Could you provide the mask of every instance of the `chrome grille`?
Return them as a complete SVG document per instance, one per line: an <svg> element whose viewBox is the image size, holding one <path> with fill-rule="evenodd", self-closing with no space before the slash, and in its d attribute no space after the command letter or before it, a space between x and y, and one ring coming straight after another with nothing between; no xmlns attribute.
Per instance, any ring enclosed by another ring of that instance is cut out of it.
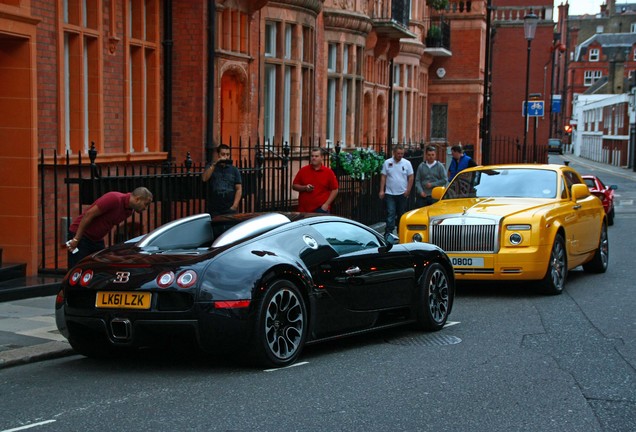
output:
<svg viewBox="0 0 636 432"><path fill-rule="evenodd" d="M477 225L473 224L467 225L461 224L441 224L437 225L431 225L430 241L447 252L481 252L492 253L496 252L497 238L497 231L498 225L489 224L487 225Z"/></svg>

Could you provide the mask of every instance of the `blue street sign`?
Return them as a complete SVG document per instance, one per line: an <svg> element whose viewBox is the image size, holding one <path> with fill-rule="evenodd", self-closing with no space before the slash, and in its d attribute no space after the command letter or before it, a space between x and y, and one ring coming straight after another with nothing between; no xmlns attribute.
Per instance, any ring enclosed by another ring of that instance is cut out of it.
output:
<svg viewBox="0 0 636 432"><path fill-rule="evenodd" d="M527 103L528 109L528 117L544 117L544 100L536 100L534 101L529 101L522 105L522 116L526 117L525 116L526 111L525 110Z"/></svg>
<svg viewBox="0 0 636 432"><path fill-rule="evenodd" d="M560 113L561 111L561 95L553 95L552 98L552 103L551 112L554 113Z"/></svg>

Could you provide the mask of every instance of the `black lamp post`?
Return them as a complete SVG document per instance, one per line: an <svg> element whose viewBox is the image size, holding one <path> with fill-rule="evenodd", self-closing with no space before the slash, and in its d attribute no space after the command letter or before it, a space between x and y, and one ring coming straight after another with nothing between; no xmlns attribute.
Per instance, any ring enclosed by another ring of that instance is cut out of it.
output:
<svg viewBox="0 0 636 432"><path fill-rule="evenodd" d="M527 56L526 79L525 87L524 110L523 141L522 154L524 163L527 163L527 130L528 108L529 77L530 71L530 65L531 43L535 36L536 29L538 20L538 16L531 9L530 13L526 14L524 18L524 34L527 41Z"/></svg>

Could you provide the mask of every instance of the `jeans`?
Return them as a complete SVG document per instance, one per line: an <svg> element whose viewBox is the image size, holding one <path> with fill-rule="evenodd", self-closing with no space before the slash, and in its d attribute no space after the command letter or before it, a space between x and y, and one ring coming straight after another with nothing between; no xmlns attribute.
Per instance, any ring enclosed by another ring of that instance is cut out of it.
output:
<svg viewBox="0 0 636 432"><path fill-rule="evenodd" d="M385 199L387 215L386 221L385 236L393 232L396 227L396 221L398 224L402 215L406 212L407 208L408 201L406 196L402 195L393 195L385 194L384 200Z"/></svg>

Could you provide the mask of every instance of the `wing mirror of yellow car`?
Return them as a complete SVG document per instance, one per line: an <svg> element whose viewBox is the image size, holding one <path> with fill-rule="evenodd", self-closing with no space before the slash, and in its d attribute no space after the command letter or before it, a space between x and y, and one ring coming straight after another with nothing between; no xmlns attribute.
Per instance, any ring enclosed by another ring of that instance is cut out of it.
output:
<svg viewBox="0 0 636 432"><path fill-rule="evenodd" d="M446 188L441 186L439 186L432 189L432 194L431 192L432 199L436 200L440 200L444 193Z"/></svg>
<svg viewBox="0 0 636 432"><path fill-rule="evenodd" d="M572 195L574 200L577 201L580 199L585 198L590 195L589 189L588 189L587 185L583 184L576 184L572 185Z"/></svg>

